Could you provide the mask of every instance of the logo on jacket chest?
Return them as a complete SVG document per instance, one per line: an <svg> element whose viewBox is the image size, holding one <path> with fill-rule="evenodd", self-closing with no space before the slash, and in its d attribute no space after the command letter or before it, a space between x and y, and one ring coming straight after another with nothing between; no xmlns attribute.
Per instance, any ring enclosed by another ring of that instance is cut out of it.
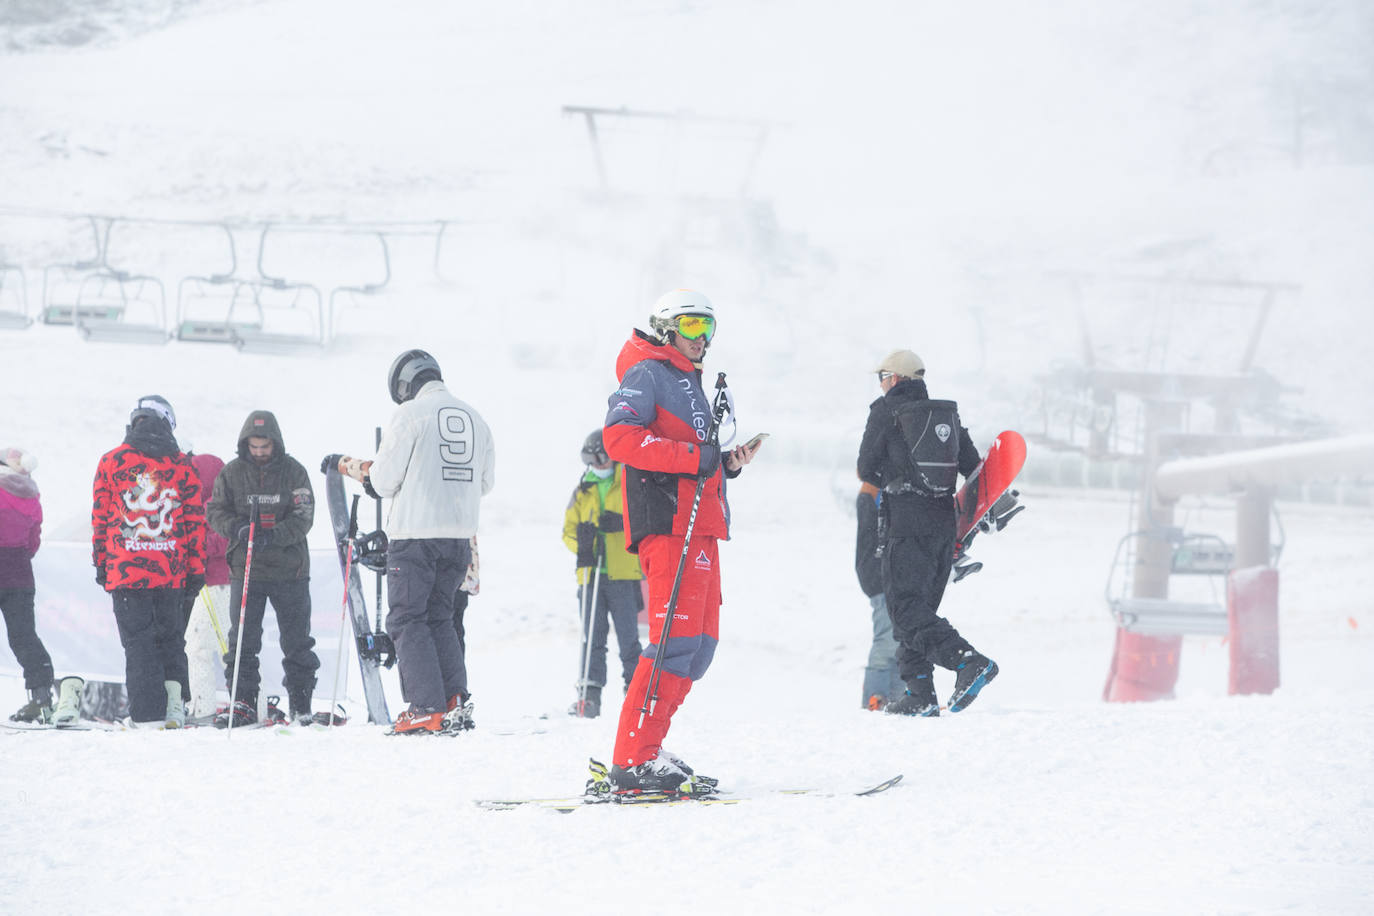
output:
<svg viewBox="0 0 1374 916"><path fill-rule="evenodd" d="M952 429L949 424L941 423L936 425L935 432L939 440L943 443L947 442L952 434Z"/></svg>

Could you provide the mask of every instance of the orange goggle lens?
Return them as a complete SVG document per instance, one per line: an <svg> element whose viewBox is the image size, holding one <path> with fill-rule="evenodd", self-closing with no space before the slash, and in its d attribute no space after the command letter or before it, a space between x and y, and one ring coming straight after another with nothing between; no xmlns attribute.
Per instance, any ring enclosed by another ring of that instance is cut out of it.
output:
<svg viewBox="0 0 1374 916"><path fill-rule="evenodd" d="M686 339L693 340L704 337L709 341L714 333L714 319L708 316L690 315L678 316L677 323L677 333Z"/></svg>

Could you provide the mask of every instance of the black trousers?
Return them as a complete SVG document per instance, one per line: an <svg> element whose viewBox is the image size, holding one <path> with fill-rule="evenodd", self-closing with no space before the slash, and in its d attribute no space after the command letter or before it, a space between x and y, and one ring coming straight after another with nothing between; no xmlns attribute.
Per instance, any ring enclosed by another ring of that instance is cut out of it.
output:
<svg viewBox="0 0 1374 916"><path fill-rule="evenodd" d="M243 579L234 577L231 582L231 626L228 638L228 650L224 656L226 684L233 691L234 661L238 643L238 615L242 605L244 612L243 641L236 698L255 706L261 681L259 658L262 647L263 623L267 602L271 601L276 617L283 656L283 680L288 696L307 701L314 688L319 661L314 651L315 639L310 635L311 603L308 578L276 581L264 581L251 577L245 606L243 606Z"/></svg>
<svg viewBox="0 0 1374 916"><path fill-rule="evenodd" d="M468 539L394 539L388 548L388 613L385 626L396 648L403 698L420 711L445 711L449 697L467 692L465 661L457 630L462 621L454 601L472 556Z"/></svg>
<svg viewBox="0 0 1374 916"><path fill-rule="evenodd" d="M2 588L0 592L0 612L3 616L7 630L8 643L23 671L26 689L33 690L51 686L53 679L53 669L50 657L36 632L34 605L35 588Z"/></svg>
<svg viewBox="0 0 1374 916"><path fill-rule="evenodd" d="M110 591L117 625L126 660L126 684L129 700L130 717L137 723L164 719L167 709L167 696L164 681L187 681L187 663L181 614L182 588L129 588Z"/></svg>
<svg viewBox="0 0 1374 916"><path fill-rule="evenodd" d="M883 558L884 593L893 624L893 634L898 644L897 659L900 677L909 685L916 676L928 676L935 665L953 669L958 663L960 654L971 647L950 623L938 613L952 565L955 539L955 520L952 509L948 511L893 512Z"/></svg>

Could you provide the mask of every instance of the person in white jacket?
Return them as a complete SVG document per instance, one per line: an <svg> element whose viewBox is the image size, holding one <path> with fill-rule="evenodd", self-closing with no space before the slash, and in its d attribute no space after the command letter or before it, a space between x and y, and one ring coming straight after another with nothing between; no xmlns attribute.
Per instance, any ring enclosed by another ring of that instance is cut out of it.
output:
<svg viewBox="0 0 1374 916"><path fill-rule="evenodd" d="M395 645L403 696L410 706L396 717L393 734L460 731L473 727L471 699L463 693L464 656L452 622L454 598L472 559L470 540L478 531L480 499L494 487L494 448L490 429L475 409L450 393L443 382L439 364L428 352L416 349L401 354L390 367L388 385L392 399L400 406L386 428L375 460L368 462L340 456L330 456L340 471L361 480L374 497L391 499L385 527L389 542L387 568L389 614L385 626Z"/></svg>

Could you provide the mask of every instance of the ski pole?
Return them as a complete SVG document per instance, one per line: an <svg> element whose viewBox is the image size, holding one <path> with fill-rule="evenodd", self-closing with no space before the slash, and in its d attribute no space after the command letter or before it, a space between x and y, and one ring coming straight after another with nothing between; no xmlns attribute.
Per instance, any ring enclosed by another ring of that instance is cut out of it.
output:
<svg viewBox="0 0 1374 916"><path fill-rule="evenodd" d="M234 668L226 734L227 739L231 737L235 711L242 646L254 543L258 512L258 505L250 497L250 520L245 563L245 568L237 635Z"/></svg>
<svg viewBox="0 0 1374 916"><path fill-rule="evenodd" d="M579 715L583 712L586 699L586 691L590 665L592 633L596 611L597 590L600 576L600 559L602 555L602 544L599 534L594 546L593 562L589 570L589 581L584 587L584 598L590 593L590 599L585 602L585 613L583 617L583 642L582 649L583 661L579 686Z"/></svg>
<svg viewBox="0 0 1374 916"><path fill-rule="evenodd" d="M685 532L682 549L666 609L666 615L654 656L649 680L637 727L642 728L646 718L654 712L658 699L658 687L662 670L662 656L669 638L696 518L707 477L698 475L692 505ZM716 396L713 404L711 425L706 440L707 444L718 445L719 428L726 405L724 398L725 386L725 372L720 372L716 382Z"/></svg>
<svg viewBox="0 0 1374 916"><path fill-rule="evenodd" d="M340 681L344 663L344 628L349 602L349 589L356 530L356 520L358 505L358 497L354 496L348 532L345 540L346 552L344 564L343 595L339 628L339 636L333 694L331 704L329 725L335 724L337 715Z"/></svg>
<svg viewBox="0 0 1374 916"><path fill-rule="evenodd" d="M211 620L222 655L227 653L228 648L226 639L214 605L209 586L202 586L201 596L205 607Z"/></svg>

